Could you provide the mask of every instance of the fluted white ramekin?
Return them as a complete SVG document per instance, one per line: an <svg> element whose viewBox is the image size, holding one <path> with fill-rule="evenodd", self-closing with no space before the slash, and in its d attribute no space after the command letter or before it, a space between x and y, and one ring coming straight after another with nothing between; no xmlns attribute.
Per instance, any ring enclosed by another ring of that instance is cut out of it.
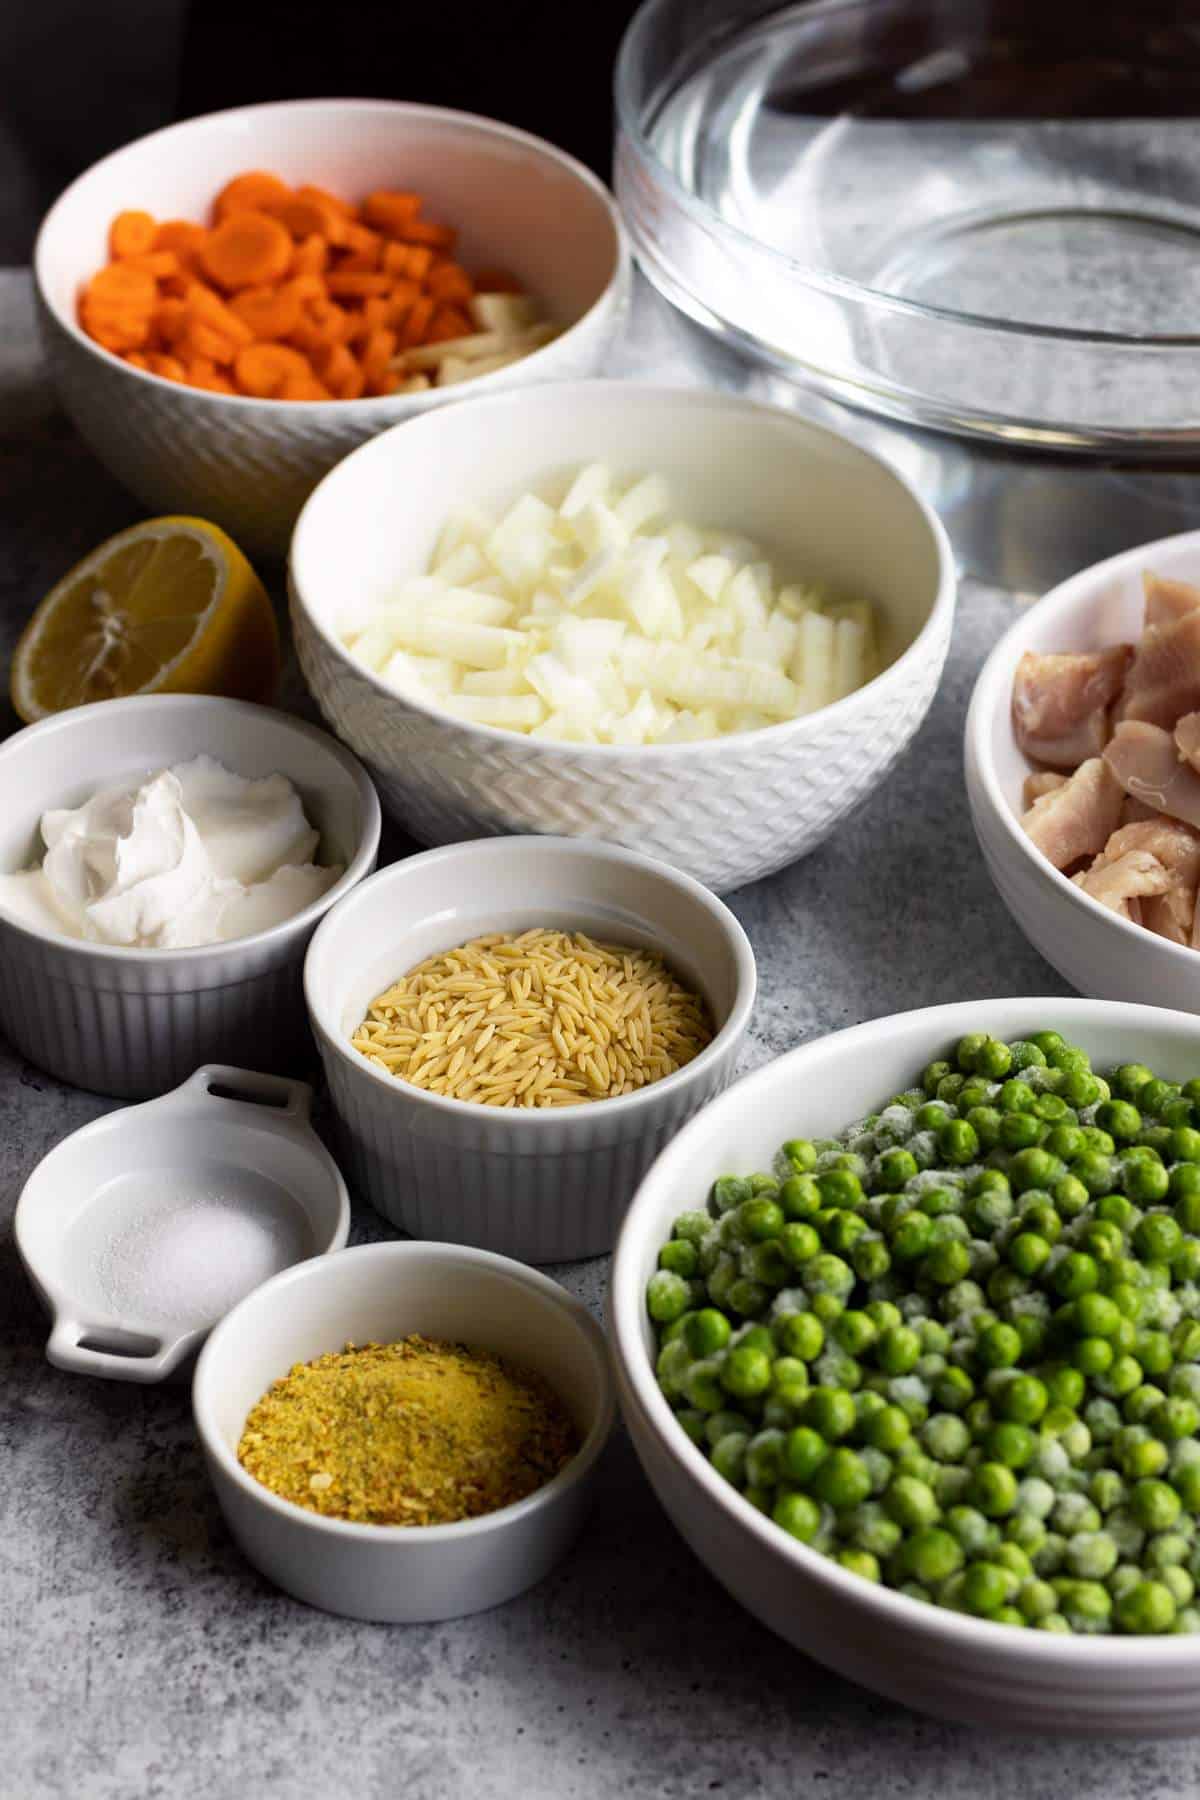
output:
<svg viewBox="0 0 1200 1800"><path fill-rule="evenodd" d="M306 961L304 991L342 1134L344 1163L361 1192L389 1219L419 1237L469 1244L536 1263L595 1256L611 1248L620 1221L643 1171L682 1125L730 1082L756 991L755 965L749 942L733 914L700 884L657 861L617 847L575 839L526 837L469 842L428 852L384 869L340 902L316 930ZM583 930L603 940L658 948L680 975L705 993L719 1029L710 1045L685 1068L628 1096L563 1108L501 1109L434 1095L383 1072L349 1042L373 999L424 958L489 932L537 927Z"/></svg>
<svg viewBox="0 0 1200 1800"><path fill-rule="evenodd" d="M849 440L799 417L731 394L620 382L558 382L515 394L473 397L385 434L352 454L322 481L300 516L290 550L291 615L300 665L330 727L367 763L385 805L421 842L438 844L488 833L541 832L604 839L664 858L721 893L768 874L817 847L855 806L874 793L922 723L937 689L950 639L957 590L952 556L943 526L899 472ZM428 562L443 521L462 503L499 507L573 466L599 460L626 476L655 470L668 477L679 514L760 542L789 580L819 580L877 604L889 665L863 688L814 713L750 732L697 742L631 747L553 742L469 721L398 692L349 652L343 634Z"/></svg>
<svg viewBox="0 0 1200 1800"><path fill-rule="evenodd" d="M450 1245L390 1242L360 1246L298 1265L254 1290L216 1326L199 1358L193 1386L194 1419L222 1511L239 1548L269 1579L302 1601L346 1617L400 1623L448 1619L502 1604L542 1578L571 1546L594 1495L597 1466L616 1412L605 1337L582 1303L546 1277L502 1258ZM236 1456L249 1411L271 1384L295 1365L354 1342L393 1342L414 1332L482 1347L544 1376L575 1419L581 1442L575 1458L542 1488L495 1512L447 1525L402 1527L358 1523L317 1514L273 1493L245 1470Z"/></svg>
<svg viewBox="0 0 1200 1800"><path fill-rule="evenodd" d="M204 753L245 778L283 773L298 789L310 822L321 831L320 860L346 865L338 881L312 904L268 930L217 945L175 950L146 950L97 944L38 930L0 909L0 1030L22 1056L65 1082L122 1098L144 1098L167 1092L204 1062L228 1063L274 1073L291 1073L309 1057L300 974L307 943L319 918L375 867L380 831L380 807L369 778L353 756L318 728L269 708L206 696L169 695L108 701L59 713L16 734L0 747L0 872L16 872L41 859L40 816L49 808L80 805L101 787L135 779Z"/></svg>

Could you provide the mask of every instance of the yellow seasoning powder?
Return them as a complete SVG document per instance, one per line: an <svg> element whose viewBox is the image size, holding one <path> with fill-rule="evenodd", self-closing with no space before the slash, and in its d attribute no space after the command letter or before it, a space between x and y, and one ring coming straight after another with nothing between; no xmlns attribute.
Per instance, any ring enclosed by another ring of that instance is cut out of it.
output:
<svg viewBox="0 0 1200 1800"><path fill-rule="evenodd" d="M397 1343L353 1345L297 1366L275 1383L250 1411L237 1452L245 1470L277 1495L325 1516L366 1523L405 1526L441 1524L477 1517L516 1502L544 1485L570 1461L579 1448L579 1433L559 1398L540 1376L507 1363L487 1351L413 1335Z"/></svg>

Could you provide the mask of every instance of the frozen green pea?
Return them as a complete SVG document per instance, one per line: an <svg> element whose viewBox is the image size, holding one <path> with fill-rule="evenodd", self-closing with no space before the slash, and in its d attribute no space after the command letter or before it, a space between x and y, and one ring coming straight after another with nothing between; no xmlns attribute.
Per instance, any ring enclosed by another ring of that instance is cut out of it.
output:
<svg viewBox="0 0 1200 1800"><path fill-rule="evenodd" d="M1169 1588L1160 1581L1142 1581L1121 1594L1116 1604L1116 1619L1122 1630L1134 1635L1149 1635L1167 1632L1174 1626L1177 1610L1175 1601Z"/></svg>
<svg viewBox="0 0 1200 1800"><path fill-rule="evenodd" d="M743 1487L746 1479L746 1451L751 1436L745 1431L734 1431L723 1435L711 1449L711 1461L718 1474L734 1486Z"/></svg>
<svg viewBox="0 0 1200 1800"><path fill-rule="evenodd" d="M816 1538L821 1525L821 1511L818 1503L805 1493L789 1491L780 1496L773 1507L771 1515L775 1523L801 1542L810 1543Z"/></svg>

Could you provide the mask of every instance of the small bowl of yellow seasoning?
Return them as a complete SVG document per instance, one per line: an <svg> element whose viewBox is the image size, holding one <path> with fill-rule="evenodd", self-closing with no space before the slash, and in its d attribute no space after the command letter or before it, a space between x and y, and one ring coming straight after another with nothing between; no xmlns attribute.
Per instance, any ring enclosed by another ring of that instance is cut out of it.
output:
<svg viewBox="0 0 1200 1800"><path fill-rule="evenodd" d="M305 964L305 997L339 1123L344 1161L357 1189L385 1216L416 1236L471 1244L538 1264L607 1252L641 1176L672 1136L732 1079L752 1007L757 979L751 947L733 912L703 885L667 864L623 848L582 838L494 837L431 850L385 868L333 908L312 940Z"/></svg>
<svg viewBox="0 0 1200 1800"><path fill-rule="evenodd" d="M603 1333L582 1304L545 1276L519 1263L458 1245L395 1242L368 1245L297 1266L252 1292L213 1331L197 1364L193 1392L196 1424L222 1512L242 1552L266 1577L300 1600L347 1617L394 1622L442 1620L502 1604L542 1578L568 1549L585 1517L598 1459L614 1420L614 1391Z"/></svg>

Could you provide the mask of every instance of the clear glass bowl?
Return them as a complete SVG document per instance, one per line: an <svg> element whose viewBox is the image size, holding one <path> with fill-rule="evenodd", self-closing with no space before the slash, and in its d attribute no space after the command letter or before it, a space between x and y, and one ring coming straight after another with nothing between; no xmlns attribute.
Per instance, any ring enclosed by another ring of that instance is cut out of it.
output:
<svg viewBox="0 0 1200 1800"><path fill-rule="evenodd" d="M628 29L617 65L617 192L642 265L675 306L759 365L801 380L829 399L916 427L962 435L981 445L1139 466L1200 461L1200 18L1173 0L1140 0L1128 8L1076 0L805 0L782 8L765 0L647 0Z"/></svg>

